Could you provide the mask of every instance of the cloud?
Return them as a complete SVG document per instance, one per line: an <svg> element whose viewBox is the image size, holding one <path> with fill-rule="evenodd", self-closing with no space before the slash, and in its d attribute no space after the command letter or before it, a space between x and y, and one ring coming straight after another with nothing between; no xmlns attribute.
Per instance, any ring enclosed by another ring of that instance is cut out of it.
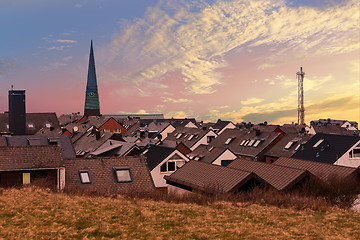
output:
<svg viewBox="0 0 360 240"><path fill-rule="evenodd" d="M15 64L9 61L0 60L0 75L2 75L6 73L9 69L13 69L15 68Z"/></svg>
<svg viewBox="0 0 360 240"><path fill-rule="evenodd" d="M165 118L189 118L190 115L191 117L191 114L189 114L183 111L177 111L173 112L169 112L165 114Z"/></svg>
<svg viewBox="0 0 360 240"><path fill-rule="evenodd" d="M254 98L249 98L243 101L241 101L241 104L244 105L248 105L260 103L264 101L264 99Z"/></svg>
<svg viewBox="0 0 360 240"><path fill-rule="evenodd" d="M75 4L74 7L78 8L82 8L83 6L84 5L77 3L79 4Z"/></svg>
<svg viewBox="0 0 360 240"><path fill-rule="evenodd" d="M57 39L59 40L55 40L55 42L62 43L77 43L77 41L73 40Z"/></svg>
<svg viewBox="0 0 360 240"><path fill-rule="evenodd" d="M133 23L127 22L120 33L115 34L105 56L109 61L126 62L130 65L136 64L137 68L125 75L124 79L129 79L139 86L142 82L157 78L170 71L180 70L187 89L190 93L201 94L209 94L216 91L216 86L222 83L222 75L219 70L228 65L222 56L233 49L246 49L251 50L260 46L271 46L271 54L264 54L257 59L260 63L259 68L263 69L287 62L292 59L297 59L336 54L346 53L359 49L358 24L360 3L356 0L350 0L328 8L294 7L287 7L284 0L275 0L256 1L248 0L217 1L211 4L201 1L191 1L179 0L177 1L160 1L157 6L148 8L143 18L136 19ZM273 85L277 82L273 80L268 83Z"/></svg>
<svg viewBox="0 0 360 240"><path fill-rule="evenodd" d="M175 103L189 103L193 101L190 99L183 99L185 98L175 99L167 97L162 97L162 101L164 102Z"/></svg>

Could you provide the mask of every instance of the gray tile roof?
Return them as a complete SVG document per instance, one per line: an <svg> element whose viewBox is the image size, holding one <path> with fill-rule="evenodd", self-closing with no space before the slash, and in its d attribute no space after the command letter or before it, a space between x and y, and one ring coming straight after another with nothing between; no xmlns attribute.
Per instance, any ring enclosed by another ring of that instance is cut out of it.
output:
<svg viewBox="0 0 360 240"><path fill-rule="evenodd" d="M56 113L26 113L26 134L34 134L37 132L42 128L47 128L46 124L50 124L50 126L55 128L56 129L60 129L60 126ZM8 113L0 113L0 132L9 132L9 129L7 128L8 122ZM28 127L30 123L34 127Z"/></svg>
<svg viewBox="0 0 360 240"><path fill-rule="evenodd" d="M82 136L81 138L74 143L74 147L77 154L80 151L86 152L82 155L85 156L85 157L92 152L96 150L101 146L109 139L113 137L114 133L108 132L99 132L100 134L100 138L96 140L96 134L92 134L91 131Z"/></svg>
<svg viewBox="0 0 360 240"><path fill-rule="evenodd" d="M65 189L69 190L90 192L100 194L117 194L140 193L147 193L155 190L154 184L151 177L145 161L143 157L113 157L111 158L76 159L64 160L66 179L66 184ZM130 169L131 181L129 182L117 182L115 176L114 167L125 168ZM83 184L80 182L79 171L84 170L89 172L91 183L89 184Z"/></svg>
<svg viewBox="0 0 360 240"><path fill-rule="evenodd" d="M355 174L360 172L360 168L354 168L336 165L330 164L311 161L292 158L282 157L274 161L273 165L277 165L307 170L318 178L325 182L329 180L329 178L337 176L344 178L350 177Z"/></svg>
<svg viewBox="0 0 360 240"><path fill-rule="evenodd" d="M56 146L12 146L8 147L2 146L4 147L0 147L0 170L8 170L26 169L43 168L57 168L63 166L63 159L61 153L60 147Z"/></svg>
<svg viewBox="0 0 360 240"><path fill-rule="evenodd" d="M256 179L262 181L253 174L254 173L249 172L220 166L201 162L192 160L191 160L183 166L172 174L164 177L167 181L168 184L175 183L175 185L178 184L188 187L194 190L211 193L234 192L238 190L247 183L251 180Z"/></svg>
<svg viewBox="0 0 360 240"><path fill-rule="evenodd" d="M347 135L351 136L354 135L359 135L359 131L356 131L348 130L337 125L322 125L318 126L316 125L312 125L312 126L316 133L334 134L337 135Z"/></svg>
<svg viewBox="0 0 360 240"><path fill-rule="evenodd" d="M305 170L297 169L283 166L270 164L262 162L259 162L248 160L238 158L228 165L229 168L232 168L250 172L253 172L269 184L276 189L281 191L289 189L305 178L311 175Z"/></svg>
<svg viewBox="0 0 360 240"><path fill-rule="evenodd" d="M61 150L63 158L75 158L75 150L71 141L70 136L60 135L51 135L45 136L47 135L19 135L17 136L7 136L5 137L7 146L16 146L37 145L45 145L58 144L61 148Z"/></svg>
<svg viewBox="0 0 360 240"><path fill-rule="evenodd" d="M360 140L360 136L351 136L341 135L327 134L319 133L314 136L293 155L290 157L301 159L333 164L342 156L353 146ZM323 139L323 141L316 147L313 146Z"/></svg>

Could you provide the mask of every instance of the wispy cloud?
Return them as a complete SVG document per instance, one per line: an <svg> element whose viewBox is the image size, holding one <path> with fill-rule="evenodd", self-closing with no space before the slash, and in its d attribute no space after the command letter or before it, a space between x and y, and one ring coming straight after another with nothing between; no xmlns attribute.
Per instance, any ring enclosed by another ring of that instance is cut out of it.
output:
<svg viewBox="0 0 360 240"><path fill-rule="evenodd" d="M58 40L55 40L55 42L62 43L77 43L77 41L73 40L60 39L56 39Z"/></svg>
<svg viewBox="0 0 360 240"><path fill-rule="evenodd" d="M175 99L167 97L162 97L162 101L164 102L175 103L189 103L193 101L190 99L183 99L185 98Z"/></svg>
<svg viewBox="0 0 360 240"><path fill-rule="evenodd" d="M241 101L241 104L244 105L248 105L260 103L264 101L264 99L256 98L249 98L243 101Z"/></svg>
<svg viewBox="0 0 360 240"><path fill-rule="evenodd" d="M5 74L9 69L13 69L15 68L15 64L9 61L0 60L0 75Z"/></svg>
<svg viewBox="0 0 360 240"><path fill-rule="evenodd" d="M135 63L139 67L125 76L139 85L146 80L154 79L170 71L180 70L188 91L198 94L208 94L216 91L215 85L222 84L222 76L219 69L228 66L223 56L232 49L253 48L263 45L268 45L272 47L272 54L259 57L259 68L263 69L283 63L291 59L307 58L322 55L339 54L353 51L359 49L358 38L359 27L358 23L360 3L356 0L341 2L338 6L324 9L305 7L292 8L287 6L283 0L252 1L248 0L217 1L213 4L208 4L202 1L161 1L157 6L149 8L143 18L137 19L134 23L126 25L121 33L115 34L109 47L109 51L106 57L110 60L124 62ZM272 85L277 82L273 80L268 83Z"/></svg>

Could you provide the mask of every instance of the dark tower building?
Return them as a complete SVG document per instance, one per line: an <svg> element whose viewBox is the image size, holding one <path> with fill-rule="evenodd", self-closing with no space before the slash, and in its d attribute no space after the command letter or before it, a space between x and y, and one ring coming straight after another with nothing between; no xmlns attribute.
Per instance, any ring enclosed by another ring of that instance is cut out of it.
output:
<svg viewBox="0 0 360 240"><path fill-rule="evenodd" d="M89 59L89 63L87 80L86 95L85 100L84 115L87 116L96 116L100 115L99 99L97 83L95 65L92 40L91 42L90 55Z"/></svg>
<svg viewBox="0 0 360 240"><path fill-rule="evenodd" d="M26 121L25 100L25 90L9 90L9 119L8 117L9 123L9 131L15 135L25 135L26 133Z"/></svg>

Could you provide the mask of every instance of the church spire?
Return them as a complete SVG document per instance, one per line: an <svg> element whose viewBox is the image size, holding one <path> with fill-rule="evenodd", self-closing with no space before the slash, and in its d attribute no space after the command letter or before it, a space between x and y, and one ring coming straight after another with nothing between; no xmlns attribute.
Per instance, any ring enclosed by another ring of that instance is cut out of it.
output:
<svg viewBox="0 0 360 240"><path fill-rule="evenodd" d="M97 83L96 75L95 64L93 49L93 44L91 39L90 55L89 58L89 63L87 80L86 93L85 102L84 115L87 116L96 116L100 115L99 99Z"/></svg>

